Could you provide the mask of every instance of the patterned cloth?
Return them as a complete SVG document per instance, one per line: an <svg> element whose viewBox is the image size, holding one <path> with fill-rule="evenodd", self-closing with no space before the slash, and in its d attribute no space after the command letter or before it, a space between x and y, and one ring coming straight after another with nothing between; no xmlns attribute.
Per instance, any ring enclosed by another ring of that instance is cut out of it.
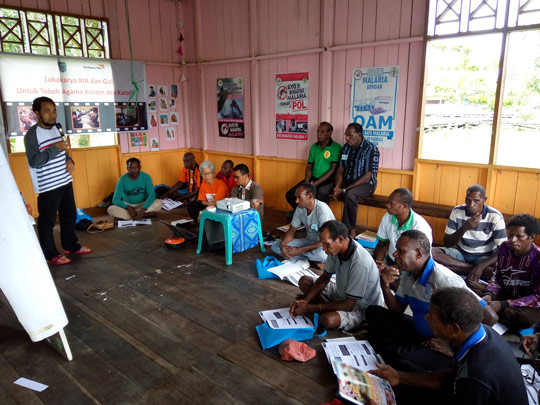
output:
<svg viewBox="0 0 540 405"><path fill-rule="evenodd" d="M352 148L349 144L345 144L342 149L341 159L339 165L340 168L344 168L343 179L340 187L345 187L352 183L367 172L371 172L372 175L368 183L375 189L377 185L377 176L379 160L379 150L375 145L364 138L361 144L356 148Z"/></svg>
<svg viewBox="0 0 540 405"><path fill-rule="evenodd" d="M253 209L249 209L236 213L232 213L218 209L217 212L232 215L232 231L233 253L238 253L256 246L259 244L259 235L258 231L260 226L256 213L257 211Z"/></svg>

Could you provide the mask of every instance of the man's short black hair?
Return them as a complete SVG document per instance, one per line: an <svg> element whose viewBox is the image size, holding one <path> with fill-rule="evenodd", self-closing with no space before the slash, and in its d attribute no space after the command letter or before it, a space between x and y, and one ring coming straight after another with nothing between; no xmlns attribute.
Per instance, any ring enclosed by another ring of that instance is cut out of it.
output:
<svg viewBox="0 0 540 405"><path fill-rule="evenodd" d="M249 175L249 169L247 165L241 163L233 167L233 171L240 171L242 175Z"/></svg>
<svg viewBox="0 0 540 405"><path fill-rule="evenodd" d="M227 164L232 167L234 167L234 162L232 160L228 159L224 161L223 164Z"/></svg>
<svg viewBox="0 0 540 405"><path fill-rule="evenodd" d="M412 207L414 201L413 198L411 191L406 188L399 188L394 190L391 194L395 194L399 196L398 200L399 199L400 203L409 207Z"/></svg>
<svg viewBox="0 0 540 405"><path fill-rule="evenodd" d="M466 195L470 194L468 193L479 192L482 198L483 198L486 196L486 192L485 188L482 185L476 184L469 187L468 188L466 194Z"/></svg>
<svg viewBox="0 0 540 405"><path fill-rule="evenodd" d="M53 100L52 99L48 97L42 96L43 97L39 97L33 100L32 106L32 110L35 112L37 111L38 113L41 109L41 104L45 102L49 102L50 103L55 104Z"/></svg>
<svg viewBox="0 0 540 405"><path fill-rule="evenodd" d="M361 124L357 123L351 123L346 127L349 128L349 127L354 129L352 130L356 131L355 132L360 134L363 135L363 128Z"/></svg>
<svg viewBox="0 0 540 405"><path fill-rule="evenodd" d="M431 245L429 240L425 233L419 230L408 230L401 234L400 238L406 237L410 240L414 248L419 248L425 255L429 256L431 253Z"/></svg>
<svg viewBox="0 0 540 405"><path fill-rule="evenodd" d="M316 186L315 186L312 184L307 182L303 182L297 187L299 188L303 188L307 194L311 194L315 199L316 193Z"/></svg>
<svg viewBox="0 0 540 405"><path fill-rule="evenodd" d="M540 225L536 217L528 214L518 214L510 219L508 223L508 227L512 226L517 227L525 227L525 232L529 237L538 235L540 230Z"/></svg>
<svg viewBox="0 0 540 405"><path fill-rule="evenodd" d="M328 127L331 133L332 131L333 133L333 126L328 122L324 121L320 123L319 126L323 126L324 125Z"/></svg>
<svg viewBox="0 0 540 405"><path fill-rule="evenodd" d="M319 233L321 233L325 230L328 230L331 240L334 241L341 235L344 239L348 239L348 229L346 225L339 221L335 220L331 220L324 223L319 230Z"/></svg>
<svg viewBox="0 0 540 405"><path fill-rule="evenodd" d="M470 291L464 288L452 287L438 289L431 297L430 304L438 306L441 321L445 326L455 322L464 333L471 333L478 329L481 324L483 317L483 309L477 297Z"/></svg>
<svg viewBox="0 0 540 405"><path fill-rule="evenodd" d="M138 158L132 157L130 158L126 161L126 163L127 167L130 163L137 163L140 167L140 160Z"/></svg>

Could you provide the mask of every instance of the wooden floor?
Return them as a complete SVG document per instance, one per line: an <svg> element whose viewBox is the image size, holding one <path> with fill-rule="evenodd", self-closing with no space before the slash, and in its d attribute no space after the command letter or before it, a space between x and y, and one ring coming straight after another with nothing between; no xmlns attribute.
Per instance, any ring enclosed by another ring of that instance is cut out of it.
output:
<svg viewBox="0 0 540 405"><path fill-rule="evenodd" d="M195 254L196 246L192 243L180 250L167 250L162 242L171 233L155 218L151 226L115 229L98 234L79 233L80 241L94 249L93 254L78 258L67 266L52 266L51 271L69 319L66 331L75 360L67 362L45 342L32 343L3 297L0 302L0 403L93 404L320 404L330 401L338 386L317 338L306 343L317 350L317 357L306 363L282 362L276 349L262 350L254 327L261 321L257 311L287 306L297 293L296 288L285 281L257 279L254 260L266 256L257 248L233 255L233 266L225 266L224 252ZM45 391L38 393L12 384L21 376L49 385ZM266 209L265 230L287 223L284 212ZM178 208L174 213L159 213L162 219L176 218L186 212ZM339 332L331 332L330 337L342 336Z"/></svg>

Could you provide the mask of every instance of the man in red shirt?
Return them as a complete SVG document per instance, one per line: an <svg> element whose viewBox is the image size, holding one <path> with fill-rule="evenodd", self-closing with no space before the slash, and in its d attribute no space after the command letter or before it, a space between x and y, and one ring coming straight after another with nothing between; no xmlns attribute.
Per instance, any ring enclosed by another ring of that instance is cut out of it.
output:
<svg viewBox="0 0 540 405"><path fill-rule="evenodd" d="M236 186L236 182L234 178L233 171L234 164L232 160L225 160L221 167L221 171L217 174L216 178L222 180L227 186L230 195L232 189Z"/></svg>

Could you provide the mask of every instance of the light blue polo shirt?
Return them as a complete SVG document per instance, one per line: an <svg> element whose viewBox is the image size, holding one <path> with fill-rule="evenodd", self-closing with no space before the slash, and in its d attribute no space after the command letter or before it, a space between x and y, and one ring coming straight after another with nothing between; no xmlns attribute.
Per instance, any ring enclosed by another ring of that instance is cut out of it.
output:
<svg viewBox="0 0 540 405"><path fill-rule="evenodd" d="M424 337L434 337L433 333L429 327L424 317L428 313L431 296L436 290L447 287L455 287L467 289L476 296L466 285L465 281L459 276L444 266L436 262L430 257L421 276L415 281L413 274L405 271L402 272L402 277L397 291L395 297L401 304L410 306L413 316L413 323L417 332ZM483 307L487 303L479 297L478 297Z"/></svg>

